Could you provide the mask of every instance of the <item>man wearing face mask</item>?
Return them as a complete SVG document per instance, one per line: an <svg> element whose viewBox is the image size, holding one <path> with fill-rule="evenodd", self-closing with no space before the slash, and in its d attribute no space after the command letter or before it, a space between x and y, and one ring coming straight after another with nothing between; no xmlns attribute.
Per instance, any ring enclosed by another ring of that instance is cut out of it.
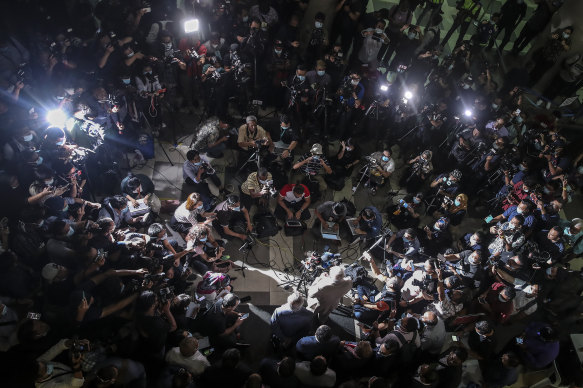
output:
<svg viewBox="0 0 583 388"><path fill-rule="evenodd" d="M385 150L375 152L370 155L370 159L374 161L367 174L364 185L365 187L369 187L369 190L372 195L376 195L377 188L383 186L389 179L389 178L395 170L395 163L391 156L390 148Z"/></svg>
<svg viewBox="0 0 583 388"><path fill-rule="evenodd" d="M330 75L326 73L326 63L322 60L316 60L316 65L314 69L307 72L306 75L306 79L311 88L311 96L316 97L313 101L313 105L317 105L319 102L316 98L322 98L322 93L323 89L327 89L327 93L333 91L330 89L332 80Z"/></svg>
<svg viewBox="0 0 583 388"><path fill-rule="evenodd" d="M215 229L223 238L232 239L232 237L236 237L244 241L247 237L245 233L247 232L251 232L253 228L248 211L245 207L241 207L240 201L238 195L229 195L226 200L218 204L215 208L213 212L217 214L217 218L212 222Z"/></svg>
<svg viewBox="0 0 583 388"><path fill-rule="evenodd" d="M523 245L526 240L526 236L522 230L522 226L524 225L524 217L521 215L516 215L509 221L490 227L490 232L492 235L496 235L496 238L492 241L488 247L490 254L496 256L504 252L509 252L518 250Z"/></svg>
<svg viewBox="0 0 583 388"><path fill-rule="evenodd" d="M70 352L70 362L71 366L53 360L66 350L72 349L74 342L70 339L63 339L42 355L36 359L35 368L29 376L32 376L36 387L44 387L48 388L63 387L81 387L84 383L84 378L81 366L81 353ZM86 340L81 341L86 347L90 342Z"/></svg>
<svg viewBox="0 0 583 388"><path fill-rule="evenodd" d="M265 207L269 204L269 187L273 187L273 178L271 173L266 168L262 167L256 172L250 174L240 187L241 198L241 203L244 208L250 210L253 205Z"/></svg>
<svg viewBox="0 0 583 388"><path fill-rule="evenodd" d="M210 174L206 171L210 165L207 161L202 159L198 151L193 150L189 150L186 156L186 160L183 165L183 177L186 183L192 186L194 191L200 194L205 210L209 210L213 205L213 201L217 199L210 191L208 184L205 180L209 179L217 188L221 188L221 181L215 173Z"/></svg>
<svg viewBox="0 0 583 388"><path fill-rule="evenodd" d="M345 77L338 91L337 92L339 104L337 111L339 112L337 124L335 128L328 128L329 131L334 130L336 131L330 135L333 137L338 137L340 138L351 137L351 132L353 128L353 124L354 112L360 108L362 104L362 100L364 96L365 89L361 82L361 76L355 72L352 72L349 76Z"/></svg>
<svg viewBox="0 0 583 388"><path fill-rule="evenodd" d="M566 220L560 220L559 225L563 230L563 237L566 243L567 247L566 251L569 257L575 257L580 256L583 252L583 220L580 218L575 218L570 221Z"/></svg>
<svg viewBox="0 0 583 388"><path fill-rule="evenodd" d="M283 106L284 102L285 90L281 83L287 81L292 68L291 63L290 53L287 48L284 47L283 41L277 39L273 43L273 48L270 55L268 51L266 61L267 77L264 79L259 81L265 82L265 86L268 90L266 92L268 96L273 96L273 104L278 107ZM271 80L270 84L266 82Z"/></svg>
<svg viewBox="0 0 583 388"><path fill-rule="evenodd" d="M318 188L321 194L327 189L327 185L323 176L319 174L323 171L326 174L332 174L332 170L328 161L323 155L321 144L315 143L312 146L309 152L301 156L293 166L293 170L314 179L318 182Z"/></svg>
<svg viewBox="0 0 583 388"><path fill-rule="evenodd" d="M384 20L378 20L373 28L368 28L361 31L362 39L363 37L358 55L358 59L362 64L366 64L369 68L376 69L378 62L377 57L380 50L383 45L389 44L389 39L384 31L386 25Z"/></svg>
<svg viewBox="0 0 583 388"><path fill-rule="evenodd" d="M415 196L409 195L406 196L396 204L390 207L387 212L389 216L391 223L400 229L413 228L417 228L420 222L419 218L424 212L423 194L418 192Z"/></svg>
<svg viewBox="0 0 583 388"><path fill-rule="evenodd" d="M434 196L441 195L447 196L451 198L457 195L460 187L460 181L462 177L462 173L457 169L448 174L440 174L432 183L431 181L430 187L434 189ZM428 214L430 210L428 206Z"/></svg>
<svg viewBox="0 0 583 388"><path fill-rule="evenodd" d="M538 243L541 251L547 252L550 256L548 264L553 264L562 260L564 256L565 250L565 245L563 241L563 229L557 226L553 226L550 230L543 230L539 232L536 236L536 240Z"/></svg>
<svg viewBox="0 0 583 388"><path fill-rule="evenodd" d="M400 72L410 67L411 67L415 51L418 49L422 40L422 34L420 26L410 25L406 32L406 37L401 39L395 51L395 55L390 64L389 68L394 71Z"/></svg>
<svg viewBox="0 0 583 388"><path fill-rule="evenodd" d="M461 278L464 284L471 289L478 289L482 283L486 279L486 275L482 267L482 256L481 251L466 250L459 253L453 254L447 254L443 256L448 263L449 269L448 273L452 273Z"/></svg>
<svg viewBox="0 0 583 388"><path fill-rule="evenodd" d="M446 336L444 321L437 316L437 314L432 311L427 311L418 318L422 327L420 337L421 335L421 350L432 356L438 356L444 344Z"/></svg>
<svg viewBox="0 0 583 388"><path fill-rule="evenodd" d="M533 204L529 199L525 199L518 204L510 207L501 214L491 219L488 224L496 223L501 221L512 220L515 216L520 214L524 217L524 221L523 226L526 228L532 228L536 220L535 216L532 214Z"/></svg>
<svg viewBox="0 0 583 388"><path fill-rule="evenodd" d="M306 26L305 36L309 34L307 38L307 43L305 53L307 63L313 63L315 59L322 58L324 53L324 49L328 46L328 32L324 25L326 14L319 12L315 14L313 26Z"/></svg>
<svg viewBox="0 0 583 388"><path fill-rule="evenodd" d="M275 150L284 166L285 171L289 171L293 160L294 150L297 146L301 137L297 130L292 127L290 118L286 115L281 115L279 121L280 123L279 130L272 131L272 139L278 139L274 142Z"/></svg>
<svg viewBox="0 0 583 388"><path fill-rule="evenodd" d="M514 306L512 301L516 295L516 292L513 286L507 286L503 283L499 282L494 282L492 286L479 296L477 299L480 309L488 313L496 323L505 323L514 311Z"/></svg>

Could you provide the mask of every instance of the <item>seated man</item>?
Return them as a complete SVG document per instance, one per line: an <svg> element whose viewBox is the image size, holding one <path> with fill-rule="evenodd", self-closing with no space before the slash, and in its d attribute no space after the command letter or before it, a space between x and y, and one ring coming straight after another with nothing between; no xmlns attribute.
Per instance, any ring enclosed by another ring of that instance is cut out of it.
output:
<svg viewBox="0 0 583 388"><path fill-rule="evenodd" d="M238 138L237 143L241 152L241 156L240 160L243 160L251 156L252 152L263 146L273 149L273 145L270 134L262 127L257 125L257 118L254 116L246 116L246 124L240 126L238 130Z"/></svg>
<svg viewBox="0 0 583 388"><path fill-rule="evenodd" d="M242 184L240 188L241 196L241 205L249 211L253 205L264 207L268 207L269 201L270 189L274 190L273 185L273 179L272 174L268 172L266 168L262 167L256 172L250 173L247 178Z"/></svg>
<svg viewBox="0 0 583 388"><path fill-rule="evenodd" d="M136 208L137 200L143 199L146 204L151 208L152 212L158 214L160 210L161 204L154 191L155 189L154 184L150 178L143 174L135 174L129 173L127 177L122 180L121 185L121 191L129 202Z"/></svg>
<svg viewBox="0 0 583 388"><path fill-rule="evenodd" d="M208 210L212 207L212 203L215 198L210 192L208 184L205 180L210 179L213 184L219 188L221 187L221 182L220 180L208 162L202 159L198 151L193 150L189 150L186 156L187 160L183 164L183 178L185 182L192 186L194 191L200 194L204 206L204 210Z"/></svg>
<svg viewBox="0 0 583 388"><path fill-rule="evenodd" d="M229 124L215 117L211 117L198 126L194 141L193 148L199 152L204 153L213 158L219 158L223 156L223 152L227 147L227 143L229 139L228 131L229 127Z"/></svg>
<svg viewBox="0 0 583 388"><path fill-rule="evenodd" d="M293 160L294 150L297 146L301 137L300 132L291 126L291 121L287 115L281 115L279 122L280 122L279 131L275 130L272 138L277 139L274 143L275 149L279 149L276 152L280 158L288 168Z"/></svg>
<svg viewBox="0 0 583 388"><path fill-rule="evenodd" d="M334 223L332 228L336 231L338 231L340 222L343 222L346 217L347 211L346 207L343 203L339 202L330 201L326 201L317 207L315 213L318 222L314 222L314 228L316 229L320 227L321 224L324 229L329 229L330 227L329 223Z"/></svg>
<svg viewBox="0 0 583 388"><path fill-rule="evenodd" d="M385 184L395 169L395 163L391 156L390 148L385 150L372 153L368 158L369 164L362 169L358 178L364 180L364 186L369 188L371 194L375 196L377 188Z"/></svg>
<svg viewBox="0 0 583 388"><path fill-rule="evenodd" d="M285 220L285 219L308 220L311 216L308 208L311 202L311 199L309 189L304 184L298 183L296 184L287 184L283 186L279 193L275 215L278 219Z"/></svg>
<svg viewBox="0 0 583 388"><path fill-rule="evenodd" d="M285 350L295 343L301 338L308 334L311 328L313 314L304 307L304 299L298 292L289 295L286 303L276 309L271 317L271 326L273 339Z"/></svg>
<svg viewBox="0 0 583 388"><path fill-rule="evenodd" d="M213 226L223 238L231 239L233 236L243 240L247 238L246 232L251 232L253 228L248 211L245 207L242 207L238 196L234 195L229 195L226 200L218 204L215 208L213 212L217 214L217 218L213 222Z"/></svg>
<svg viewBox="0 0 583 388"><path fill-rule="evenodd" d="M320 192L325 192L327 185L323 177L320 173L323 169L326 174L331 174L332 170L330 164L326 158L322 156L322 145L315 143L317 144L313 144L309 152L301 156L293 166L293 170L298 171L309 178L317 180Z"/></svg>
<svg viewBox="0 0 583 388"><path fill-rule="evenodd" d="M376 207L372 206L365 207L360 213L359 217L352 221L354 226L356 226L355 230L356 234L366 236L367 241L371 242L371 241L379 236L381 232L382 226L382 217L380 213Z"/></svg>

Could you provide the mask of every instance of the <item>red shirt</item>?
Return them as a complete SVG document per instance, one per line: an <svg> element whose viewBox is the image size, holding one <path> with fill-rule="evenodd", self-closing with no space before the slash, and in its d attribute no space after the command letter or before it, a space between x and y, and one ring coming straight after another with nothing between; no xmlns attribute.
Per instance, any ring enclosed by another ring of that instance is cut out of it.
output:
<svg viewBox="0 0 583 388"><path fill-rule="evenodd" d="M293 190L296 185L294 184L287 184L282 187L282 188L279 193L281 197L283 197L284 200L289 203L295 203L301 201L301 200L306 198L306 199L310 197L310 194L309 189L303 184L299 184L304 188L304 192L303 196L298 198L294 196Z"/></svg>

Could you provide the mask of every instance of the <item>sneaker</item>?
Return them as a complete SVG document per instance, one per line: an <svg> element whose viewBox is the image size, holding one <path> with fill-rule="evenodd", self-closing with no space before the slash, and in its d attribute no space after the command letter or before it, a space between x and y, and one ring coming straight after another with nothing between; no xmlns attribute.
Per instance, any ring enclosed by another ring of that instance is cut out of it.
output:
<svg viewBox="0 0 583 388"><path fill-rule="evenodd" d="M351 190L352 193L355 193L357 189L356 185L355 187L354 185Z"/></svg>
<svg viewBox="0 0 583 388"><path fill-rule="evenodd" d="M539 98L536 102L537 107L538 106L542 106L543 102L543 100Z"/></svg>
<svg viewBox="0 0 583 388"><path fill-rule="evenodd" d="M370 194L373 196L375 196L377 191L375 187L371 187L369 190Z"/></svg>
<svg viewBox="0 0 583 388"><path fill-rule="evenodd" d="M551 107L552 103L550 101L546 103L546 106L545 106L548 111Z"/></svg>

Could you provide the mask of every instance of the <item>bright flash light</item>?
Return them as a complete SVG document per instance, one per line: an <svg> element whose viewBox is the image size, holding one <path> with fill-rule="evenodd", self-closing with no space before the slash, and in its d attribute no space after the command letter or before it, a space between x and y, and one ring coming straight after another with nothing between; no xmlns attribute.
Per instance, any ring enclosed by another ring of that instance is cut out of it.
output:
<svg viewBox="0 0 583 388"><path fill-rule="evenodd" d="M62 128L64 127L67 120L67 115L60 109L54 109L56 110L51 110L47 112L47 114L46 118L48 123L52 126L54 126Z"/></svg>
<svg viewBox="0 0 583 388"><path fill-rule="evenodd" d="M409 100L412 99L413 95L412 92L408 91L407 90L404 94L405 99Z"/></svg>
<svg viewBox="0 0 583 388"><path fill-rule="evenodd" d="M467 109L464 111L464 115L467 117L471 117L473 114L473 112L471 110Z"/></svg>
<svg viewBox="0 0 583 388"><path fill-rule="evenodd" d="M199 27L199 23L198 19L191 19L184 22L184 29L186 34L198 31Z"/></svg>
<svg viewBox="0 0 583 388"><path fill-rule="evenodd" d="M380 88L380 90L384 92L388 91L389 87L386 85L381 85Z"/></svg>

